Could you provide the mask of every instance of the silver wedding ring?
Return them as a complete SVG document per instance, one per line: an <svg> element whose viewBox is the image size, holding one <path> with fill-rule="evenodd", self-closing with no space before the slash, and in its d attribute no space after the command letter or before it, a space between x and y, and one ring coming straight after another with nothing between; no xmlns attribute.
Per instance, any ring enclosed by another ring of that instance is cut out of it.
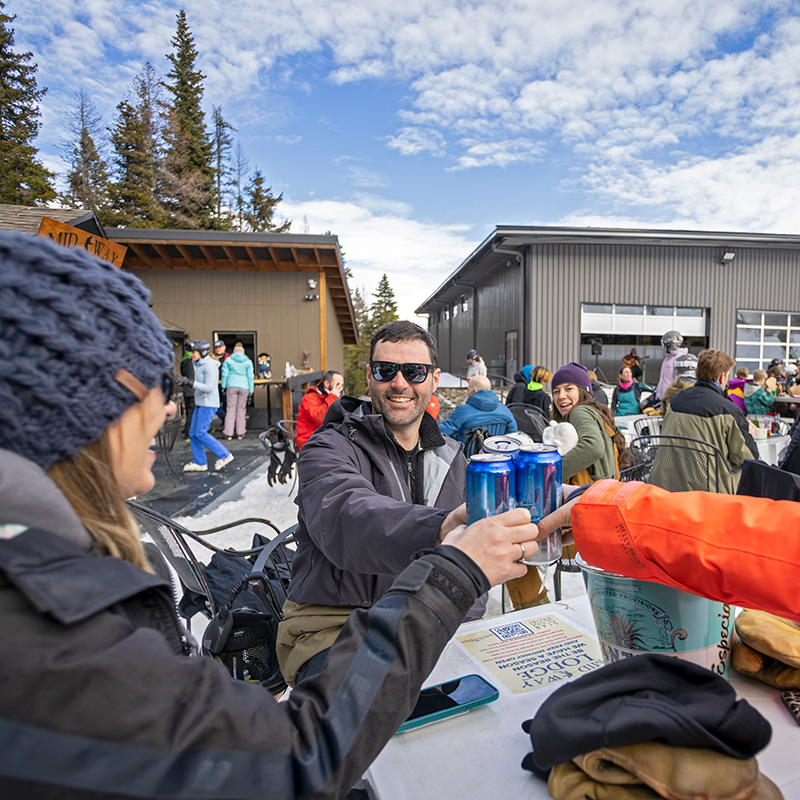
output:
<svg viewBox="0 0 800 800"><path fill-rule="evenodd" d="M524 546L521 542L519 543L518 543L521 549L521 554L520 558L516 560L516 564L524 560L526 553Z"/></svg>

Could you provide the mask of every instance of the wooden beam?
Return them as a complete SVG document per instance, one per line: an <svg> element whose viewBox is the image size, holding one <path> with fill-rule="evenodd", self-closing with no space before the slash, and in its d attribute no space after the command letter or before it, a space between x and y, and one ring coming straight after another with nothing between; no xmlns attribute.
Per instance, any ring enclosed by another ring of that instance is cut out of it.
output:
<svg viewBox="0 0 800 800"><path fill-rule="evenodd" d="M172 255L167 247L163 245L159 244L154 244L153 247L155 249L159 256L166 264L169 268L174 269L175 267L175 263Z"/></svg>
<svg viewBox="0 0 800 800"><path fill-rule="evenodd" d="M189 248L181 244L176 243L175 246L178 251L184 259L189 267L190 268L196 268L195 260L190 251Z"/></svg>
<svg viewBox="0 0 800 800"><path fill-rule="evenodd" d="M147 268L152 269L156 268L153 263L151 259L147 254L143 248L137 243L131 242L129 245L139 259L145 264Z"/></svg>
<svg viewBox="0 0 800 800"><path fill-rule="evenodd" d="M259 270L261 269L261 260L257 258L254 248L250 246L245 246L245 250L250 260L256 269Z"/></svg>
<svg viewBox="0 0 800 800"><path fill-rule="evenodd" d="M211 248L205 245L199 245L201 251L205 257L210 266L209 269L217 269L217 260L212 251Z"/></svg>
<svg viewBox="0 0 800 800"><path fill-rule="evenodd" d="M231 246L227 245L222 245L222 249L235 269L238 268L239 262L234 250Z"/></svg>
<svg viewBox="0 0 800 800"><path fill-rule="evenodd" d="M318 284L320 311L320 352L321 364L320 368L323 372L327 371L327 331L326 327L327 307L327 286L326 275L324 271L320 271Z"/></svg>

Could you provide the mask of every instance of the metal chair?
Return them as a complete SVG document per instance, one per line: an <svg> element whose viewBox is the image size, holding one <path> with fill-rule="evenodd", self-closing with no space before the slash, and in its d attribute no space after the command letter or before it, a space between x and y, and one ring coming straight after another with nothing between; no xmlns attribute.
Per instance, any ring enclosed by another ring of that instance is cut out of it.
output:
<svg viewBox="0 0 800 800"><path fill-rule="evenodd" d="M536 435L531 436L537 441L542 441L542 435L545 429L549 426L550 420L544 412L537 408L528 407L524 411L525 415L529 418L536 431Z"/></svg>
<svg viewBox="0 0 800 800"><path fill-rule="evenodd" d="M507 429L507 422L500 421L480 425L466 431L462 450L467 458L481 451L484 440L490 437L502 435L506 433Z"/></svg>
<svg viewBox="0 0 800 800"><path fill-rule="evenodd" d="M663 417L659 416L648 416L650 417L634 420L633 425L636 437L640 437L648 435L660 435Z"/></svg>
<svg viewBox="0 0 800 800"><path fill-rule="evenodd" d="M278 421L277 426L286 436L294 447L294 443L296 435L296 421L291 419L283 419Z"/></svg>
<svg viewBox="0 0 800 800"><path fill-rule="evenodd" d="M692 491L729 492L729 486L738 484L740 471L731 470L727 460L721 450L711 443L688 437L668 435L638 437L631 444L631 449L641 461L653 463L651 469L642 479L649 483L673 492Z"/></svg>
<svg viewBox="0 0 800 800"><path fill-rule="evenodd" d="M528 415L528 411L540 413L538 409L527 404L523 403L513 403L507 406L508 410L513 414L518 426L518 430L531 436L534 441L538 442L542 441L541 433L543 429L539 417ZM541 414L542 418L545 415Z"/></svg>
<svg viewBox="0 0 800 800"><path fill-rule="evenodd" d="M281 540L270 557L270 562L281 577L283 596L280 602L284 601L291 570L291 551L287 552L288 546L294 544L293 536L297 526L293 526L282 532L269 520L258 518L247 518L205 530L192 531L166 516L133 501L127 501L128 507L143 533L147 533L177 574L184 592L192 592L200 596L205 607L203 611L210 619L216 612L218 604L214 599L204 572L204 565L200 562L188 543L194 542L215 553L245 558L256 555L261 552L263 545L242 550L218 547L203 537L250 523L262 524L272 529Z"/></svg>

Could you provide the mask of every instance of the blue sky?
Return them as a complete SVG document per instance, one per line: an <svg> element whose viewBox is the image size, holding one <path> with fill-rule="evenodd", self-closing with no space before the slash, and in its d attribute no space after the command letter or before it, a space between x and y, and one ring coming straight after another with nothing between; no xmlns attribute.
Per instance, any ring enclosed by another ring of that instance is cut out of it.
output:
<svg viewBox="0 0 800 800"><path fill-rule="evenodd" d="M249 159L285 199L278 211L293 220L292 232L338 234L356 285L370 294L385 271L398 296L401 314L407 317L498 224L646 227L800 233L800 9L797 2L737 0L485 0L353 0L349 2L278 0L9 0L6 11L16 14L16 46L34 51L40 85L47 87L39 145L46 166L63 172L58 147L64 110L79 88L91 94L106 123L147 58L163 76L178 8L185 8L206 77L205 106L221 105Z"/></svg>

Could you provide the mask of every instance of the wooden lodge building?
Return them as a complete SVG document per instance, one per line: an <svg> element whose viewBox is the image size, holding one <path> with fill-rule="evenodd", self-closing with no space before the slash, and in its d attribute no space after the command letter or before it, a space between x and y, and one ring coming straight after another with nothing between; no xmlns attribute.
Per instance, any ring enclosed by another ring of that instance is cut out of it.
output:
<svg viewBox="0 0 800 800"><path fill-rule="evenodd" d="M151 306L175 344L176 362L182 357L185 342L194 338L225 341L229 353L238 340L255 363L259 354L270 354L273 378L284 378L286 363L298 368L310 373L343 368L343 346L358 342L355 319L337 236L129 228L104 229L93 213L82 210L34 208L0 205L0 229L17 230L36 235L45 216L125 249L121 267L138 276L151 292ZM266 405L266 392L256 390L256 407Z"/></svg>

